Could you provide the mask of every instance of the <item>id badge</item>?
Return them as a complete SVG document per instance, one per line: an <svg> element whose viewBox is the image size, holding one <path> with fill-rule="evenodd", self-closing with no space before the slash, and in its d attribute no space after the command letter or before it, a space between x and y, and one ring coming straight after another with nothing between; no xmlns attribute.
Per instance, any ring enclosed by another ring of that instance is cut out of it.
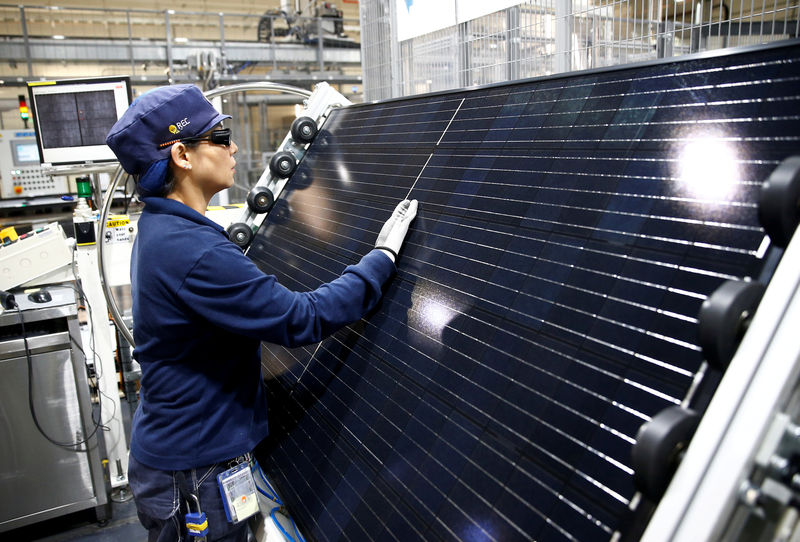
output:
<svg viewBox="0 0 800 542"><path fill-rule="evenodd" d="M258 502L255 484L248 462L244 462L217 475L217 479L227 518L229 522L236 524L259 512Z"/></svg>

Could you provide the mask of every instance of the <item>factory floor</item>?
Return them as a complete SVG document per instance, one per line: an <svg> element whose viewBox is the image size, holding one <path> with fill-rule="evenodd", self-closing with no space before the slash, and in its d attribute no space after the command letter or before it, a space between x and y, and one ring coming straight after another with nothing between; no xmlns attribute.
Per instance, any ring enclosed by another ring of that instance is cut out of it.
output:
<svg viewBox="0 0 800 542"><path fill-rule="evenodd" d="M147 538L147 533L138 520L133 499L123 503L111 502L111 516L105 524L101 525L97 523L94 510L87 510L51 519L7 532L2 535L2 539L32 542L145 542Z"/></svg>

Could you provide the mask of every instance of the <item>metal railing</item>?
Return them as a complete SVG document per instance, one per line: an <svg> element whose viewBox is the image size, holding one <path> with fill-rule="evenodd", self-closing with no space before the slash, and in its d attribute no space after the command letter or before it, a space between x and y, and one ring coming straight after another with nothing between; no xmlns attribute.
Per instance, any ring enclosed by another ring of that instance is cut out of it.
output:
<svg viewBox="0 0 800 542"><path fill-rule="evenodd" d="M327 16L308 17L279 14L215 13L197 11L55 7L0 4L0 59L8 60L11 65L5 79L14 82L14 75L21 81L48 76L43 72L54 68L44 64L60 61L75 63L102 63L115 66L116 71L159 83L172 82L184 72L204 80L212 72L228 80L247 80L250 73L258 80L281 69L309 73L336 70L352 78L360 72L360 33L358 20Z"/></svg>

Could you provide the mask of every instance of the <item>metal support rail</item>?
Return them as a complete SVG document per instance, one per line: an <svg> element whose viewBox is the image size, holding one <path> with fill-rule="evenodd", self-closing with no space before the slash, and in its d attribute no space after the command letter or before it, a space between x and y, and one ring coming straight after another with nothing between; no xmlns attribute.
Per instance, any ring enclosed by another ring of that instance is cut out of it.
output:
<svg viewBox="0 0 800 542"><path fill-rule="evenodd" d="M133 348L135 343L132 333L125 323L105 275L104 248L105 228L114 194L120 184L121 179L127 178L128 174L119 166L106 192L99 221L98 240L98 269L102 288L112 319L121 333ZM263 91L273 91L305 97L311 96L311 91L282 84L267 82L254 82L220 87L205 93L206 97L210 99L216 97L237 92L256 90Z"/></svg>

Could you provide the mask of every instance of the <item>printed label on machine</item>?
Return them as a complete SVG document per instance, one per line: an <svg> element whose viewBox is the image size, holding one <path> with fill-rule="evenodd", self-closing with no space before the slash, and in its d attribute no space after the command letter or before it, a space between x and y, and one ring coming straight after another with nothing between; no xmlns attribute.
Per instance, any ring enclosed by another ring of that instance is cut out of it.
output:
<svg viewBox="0 0 800 542"><path fill-rule="evenodd" d="M130 243L133 239L134 228L130 223L130 218L126 215L110 215L106 222L106 228L104 237L104 241L106 244L115 243Z"/></svg>

